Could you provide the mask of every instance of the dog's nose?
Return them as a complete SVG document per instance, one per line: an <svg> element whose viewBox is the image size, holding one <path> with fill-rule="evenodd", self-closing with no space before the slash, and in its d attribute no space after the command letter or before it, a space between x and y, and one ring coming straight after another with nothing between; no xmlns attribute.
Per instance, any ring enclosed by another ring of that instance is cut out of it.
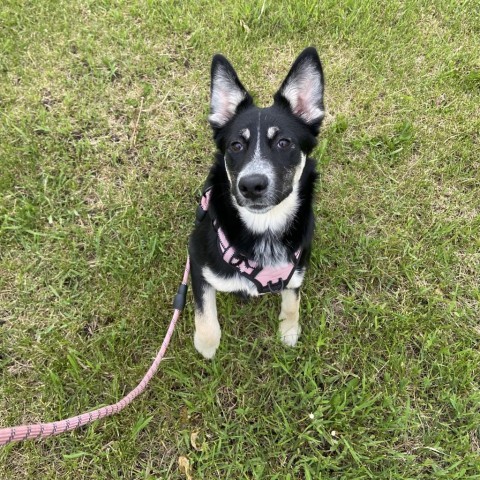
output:
<svg viewBox="0 0 480 480"><path fill-rule="evenodd" d="M260 174L252 174L242 177L239 181L238 186L239 190L244 197L248 199L254 200L262 197L267 190L269 181L267 176Z"/></svg>

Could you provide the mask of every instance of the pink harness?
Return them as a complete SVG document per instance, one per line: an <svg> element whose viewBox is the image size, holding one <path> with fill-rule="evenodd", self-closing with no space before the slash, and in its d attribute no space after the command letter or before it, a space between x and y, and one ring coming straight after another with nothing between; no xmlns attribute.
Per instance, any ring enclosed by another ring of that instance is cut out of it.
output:
<svg viewBox="0 0 480 480"><path fill-rule="evenodd" d="M217 233L219 249L225 262L237 269L240 274L253 282L256 286L259 294L263 294L271 292L276 293L286 288L298 264L302 249L300 248L293 254L291 262L277 266L271 266L263 267L253 260L247 258L235 250L228 240L224 232L216 220L213 220L213 225ZM201 221L207 212L209 207L212 186L203 193L197 214L197 221Z"/></svg>

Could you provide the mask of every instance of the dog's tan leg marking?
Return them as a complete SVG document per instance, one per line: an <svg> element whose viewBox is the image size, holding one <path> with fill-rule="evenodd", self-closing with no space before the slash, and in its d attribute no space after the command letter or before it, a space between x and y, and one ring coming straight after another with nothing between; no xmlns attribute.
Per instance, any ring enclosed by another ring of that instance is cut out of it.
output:
<svg viewBox="0 0 480 480"><path fill-rule="evenodd" d="M293 346L297 343L301 330L299 322L300 293L292 289L286 289L281 292L282 296L281 311L279 317L281 321L279 327L280 336L283 343L289 346Z"/></svg>
<svg viewBox="0 0 480 480"><path fill-rule="evenodd" d="M202 311L195 309L195 324L194 345L198 352L202 354L205 358L210 359L214 356L220 342L221 335L221 331L217 316L216 300L215 295L217 290L205 283L203 294L203 307Z"/></svg>

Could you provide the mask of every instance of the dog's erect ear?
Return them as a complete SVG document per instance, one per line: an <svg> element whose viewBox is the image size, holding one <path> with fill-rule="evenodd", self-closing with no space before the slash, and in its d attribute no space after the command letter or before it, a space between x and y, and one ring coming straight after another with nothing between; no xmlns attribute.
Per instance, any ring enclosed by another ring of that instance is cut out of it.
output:
<svg viewBox="0 0 480 480"><path fill-rule="evenodd" d="M209 122L213 128L219 128L225 125L235 114L239 106L245 107L253 103L252 97L250 96L241 83L233 67L224 56L218 54L213 57L211 69L211 96Z"/></svg>
<svg viewBox="0 0 480 480"><path fill-rule="evenodd" d="M283 105L288 105L293 114L298 117L314 129L315 134L317 133L324 116L324 108L323 99L324 83L322 66L319 57L315 48L309 47L304 50L298 57L293 64L288 74L274 98L276 104Z"/></svg>

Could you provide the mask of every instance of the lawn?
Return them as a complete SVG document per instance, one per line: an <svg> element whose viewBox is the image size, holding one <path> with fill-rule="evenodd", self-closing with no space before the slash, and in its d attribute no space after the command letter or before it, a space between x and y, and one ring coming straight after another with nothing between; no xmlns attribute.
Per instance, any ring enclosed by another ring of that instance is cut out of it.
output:
<svg viewBox="0 0 480 480"><path fill-rule="evenodd" d="M193 315L191 294L162 366L146 392L122 413L73 432L41 441L12 444L0 450L0 479L188 479L178 466L180 456L189 460L192 479L480 479L480 4L476 1L272 1L233 2L131 1L2 0L0 20L0 427L28 422L51 421L114 402L137 384L159 348L171 315L171 302L183 271L187 241L201 187L215 152L208 123L210 59L218 51L228 56L260 105L267 106L299 51L315 44L325 66L327 115L315 154L321 176L316 195L317 227L312 262L304 287L301 309L303 333L296 348L286 348L276 336L280 298L270 295L243 305L233 296L219 295L218 308L224 335L215 360L206 362L193 348Z"/></svg>

